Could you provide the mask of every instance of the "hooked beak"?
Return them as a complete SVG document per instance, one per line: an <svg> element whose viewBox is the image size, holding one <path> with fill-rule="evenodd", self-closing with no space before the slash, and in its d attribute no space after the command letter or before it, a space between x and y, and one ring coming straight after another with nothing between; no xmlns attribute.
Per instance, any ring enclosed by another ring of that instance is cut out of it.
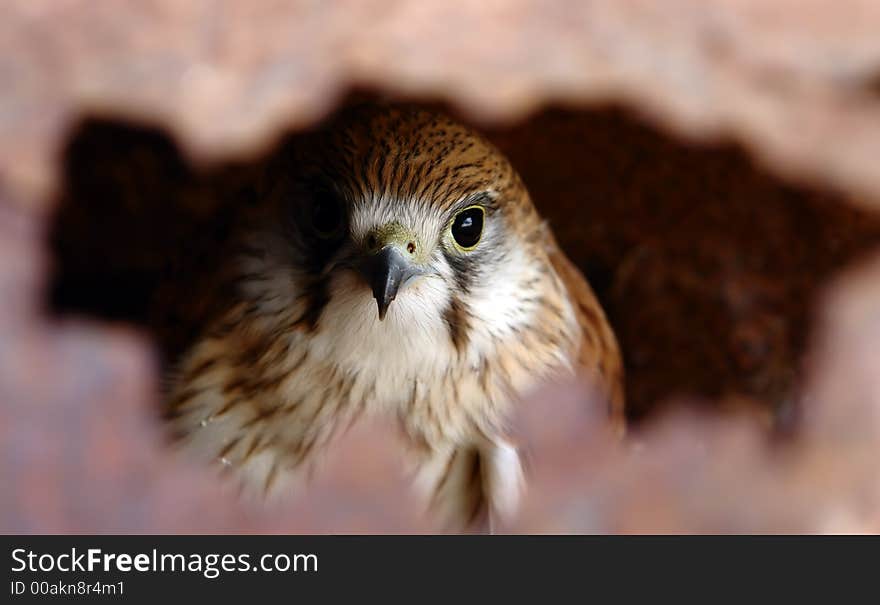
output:
<svg viewBox="0 0 880 605"><path fill-rule="evenodd" d="M369 279L374 297L377 303L379 319L383 320L391 303L396 297L401 286L420 272L410 259L396 245L387 245L373 256L369 264Z"/></svg>

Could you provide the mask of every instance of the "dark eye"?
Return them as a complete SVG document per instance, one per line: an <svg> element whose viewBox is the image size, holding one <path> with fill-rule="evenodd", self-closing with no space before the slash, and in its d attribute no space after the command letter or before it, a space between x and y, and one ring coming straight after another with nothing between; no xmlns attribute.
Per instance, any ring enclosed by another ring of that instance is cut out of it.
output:
<svg viewBox="0 0 880 605"><path fill-rule="evenodd" d="M472 249L479 243L482 233L485 213L483 208L479 206L472 206L461 211L455 216L451 228L452 235L456 243L462 248L466 250Z"/></svg>
<svg viewBox="0 0 880 605"><path fill-rule="evenodd" d="M311 211L311 223L314 230L319 237L325 238L329 238L338 234L343 221L343 209L339 200L331 193L322 192L316 195Z"/></svg>

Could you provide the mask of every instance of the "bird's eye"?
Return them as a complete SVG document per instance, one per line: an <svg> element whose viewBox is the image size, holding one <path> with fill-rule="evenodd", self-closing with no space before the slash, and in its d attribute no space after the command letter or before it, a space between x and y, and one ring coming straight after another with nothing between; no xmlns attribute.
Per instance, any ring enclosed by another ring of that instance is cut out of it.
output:
<svg viewBox="0 0 880 605"><path fill-rule="evenodd" d="M457 245L464 250L470 250L476 247L480 240L483 228L485 210L480 206L471 206L459 212L454 219L451 228L452 235Z"/></svg>
<svg viewBox="0 0 880 605"><path fill-rule="evenodd" d="M343 221L343 209L339 200L332 194L323 192L316 195L311 211L311 223L314 230L317 235L322 238L331 238L338 234Z"/></svg>

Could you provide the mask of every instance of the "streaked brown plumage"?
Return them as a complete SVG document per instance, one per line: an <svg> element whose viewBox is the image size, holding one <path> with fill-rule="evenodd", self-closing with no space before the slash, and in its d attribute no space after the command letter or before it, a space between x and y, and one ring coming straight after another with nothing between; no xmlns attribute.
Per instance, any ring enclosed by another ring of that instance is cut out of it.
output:
<svg viewBox="0 0 880 605"><path fill-rule="evenodd" d="M235 261L221 271L204 333L182 357L170 384L169 417L174 429L190 449L230 467L253 493L290 491L333 434L364 413L396 414L409 440L418 482L434 510L456 527L466 526L487 511L506 515L514 510L522 479L517 452L505 437L505 423L517 398L540 382L575 370L585 373L607 392L611 420L622 429L621 362L615 338L588 284L563 254L533 206L525 187L504 157L481 137L442 115L408 107L366 105L351 110L284 153L261 175L259 202L237 229Z"/></svg>

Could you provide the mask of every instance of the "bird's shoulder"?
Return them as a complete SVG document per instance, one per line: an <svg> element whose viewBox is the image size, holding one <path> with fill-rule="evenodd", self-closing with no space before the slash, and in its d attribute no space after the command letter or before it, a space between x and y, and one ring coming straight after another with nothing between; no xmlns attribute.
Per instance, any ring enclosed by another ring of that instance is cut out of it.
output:
<svg viewBox="0 0 880 605"><path fill-rule="evenodd" d="M624 422L623 364L618 343L612 328L593 290L581 272L562 250L549 227L545 226L543 236L543 243L549 262L565 289L577 319L581 334L579 352L576 360L577 372L590 380L598 382L600 387L609 400L609 414L616 428L622 431Z"/></svg>

